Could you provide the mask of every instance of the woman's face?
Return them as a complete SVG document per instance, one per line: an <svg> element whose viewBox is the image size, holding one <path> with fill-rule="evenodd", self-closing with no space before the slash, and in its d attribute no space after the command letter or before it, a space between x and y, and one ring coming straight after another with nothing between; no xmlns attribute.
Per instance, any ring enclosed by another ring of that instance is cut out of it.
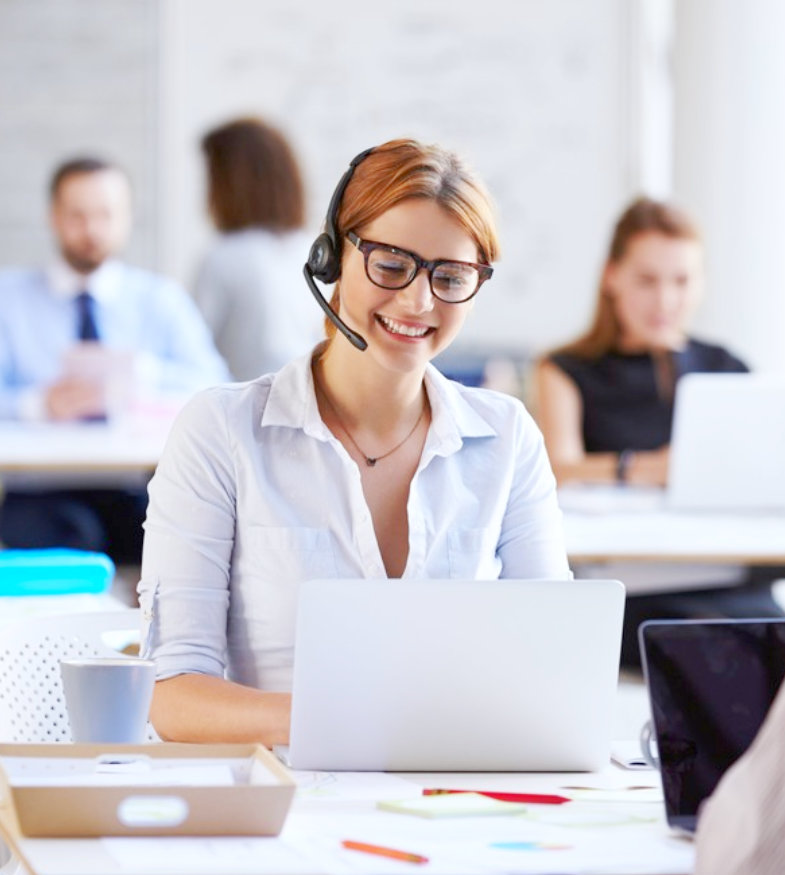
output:
<svg viewBox="0 0 785 875"><path fill-rule="evenodd" d="M363 355L370 355L386 368L401 371L421 368L450 344L461 328L473 304L473 300L458 304L442 302L431 293L427 269L420 270L408 286L397 291L386 290L373 284L366 275L363 254L350 241L344 240L340 293L340 316L367 340L369 346ZM414 198L399 203L362 228L353 229L360 238L407 250L426 260L444 259L477 263L479 259L478 249L472 237L435 201Z"/></svg>
<svg viewBox="0 0 785 875"><path fill-rule="evenodd" d="M605 274L605 291L612 298L621 329L620 347L632 351L651 351L676 348L681 345L685 337L689 321L702 293L703 281L702 247L697 241L670 237L655 231L642 233L633 237L621 259L608 265Z"/></svg>

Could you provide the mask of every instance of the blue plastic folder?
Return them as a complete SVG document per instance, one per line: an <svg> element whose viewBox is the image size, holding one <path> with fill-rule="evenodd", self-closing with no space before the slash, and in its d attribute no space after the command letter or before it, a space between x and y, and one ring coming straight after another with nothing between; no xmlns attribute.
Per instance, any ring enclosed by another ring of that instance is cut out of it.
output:
<svg viewBox="0 0 785 875"><path fill-rule="evenodd" d="M108 589L114 576L115 566L111 559L103 553L58 548L54 549L26 550L9 549L0 551L0 596L60 595L82 593L103 593Z"/></svg>

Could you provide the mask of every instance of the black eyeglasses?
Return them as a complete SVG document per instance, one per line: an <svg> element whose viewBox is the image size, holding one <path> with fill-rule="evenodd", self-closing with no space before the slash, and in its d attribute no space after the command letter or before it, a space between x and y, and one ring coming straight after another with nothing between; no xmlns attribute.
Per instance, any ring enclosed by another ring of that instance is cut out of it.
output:
<svg viewBox="0 0 785 875"><path fill-rule="evenodd" d="M461 303L469 300L477 293L481 285L493 275L493 268L488 265L439 259L428 261L409 251L373 241L363 240L349 230L346 237L363 254L367 278L375 285L386 290L398 291L408 286L422 269L427 269L432 294L445 303Z"/></svg>

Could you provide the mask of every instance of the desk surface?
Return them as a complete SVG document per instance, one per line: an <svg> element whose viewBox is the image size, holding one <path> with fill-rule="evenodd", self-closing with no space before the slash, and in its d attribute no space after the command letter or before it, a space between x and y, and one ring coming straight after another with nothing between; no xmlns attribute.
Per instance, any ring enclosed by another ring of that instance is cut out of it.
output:
<svg viewBox="0 0 785 875"><path fill-rule="evenodd" d="M29 488L101 485L109 485L144 482L154 470L161 455L176 412L175 408L164 407L145 414L130 416L120 421L107 423L38 423L0 422L0 477L7 488Z"/></svg>
<svg viewBox="0 0 785 875"><path fill-rule="evenodd" d="M685 875L693 868L693 845L671 833L664 822L656 773L631 772L611 767L594 774L390 775L348 773L296 773L299 791L280 838L202 838L20 839L19 848L36 875L151 875L165 871L171 875L229 875L233 873L375 873L411 871L455 874L464 873L649 873ZM563 805L529 805L524 812L513 815L430 819L379 811L375 803L381 799L419 797L424 786L574 794L574 800ZM429 863L416 866L341 848L344 838L427 855ZM9 824L0 807L0 826ZM630 786L654 788L631 791Z"/></svg>
<svg viewBox="0 0 785 875"><path fill-rule="evenodd" d="M171 418L145 417L116 424L102 423L71 424L0 422L0 472L18 472L99 471L103 470L116 471L150 470L155 467L162 451L171 423Z"/></svg>
<svg viewBox="0 0 785 875"><path fill-rule="evenodd" d="M570 487L560 491L568 553L572 562L606 562L610 561L760 564L770 565L785 564L785 513L722 513L670 511L656 492Z"/></svg>

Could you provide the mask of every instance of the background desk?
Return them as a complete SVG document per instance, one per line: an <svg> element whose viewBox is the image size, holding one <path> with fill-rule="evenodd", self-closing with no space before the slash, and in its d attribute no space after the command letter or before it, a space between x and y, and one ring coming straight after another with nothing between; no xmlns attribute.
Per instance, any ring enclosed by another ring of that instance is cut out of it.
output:
<svg viewBox="0 0 785 875"><path fill-rule="evenodd" d="M144 481L153 472L162 452L174 415L131 417L118 423L34 423L0 422L0 477L6 486L25 488L38 486L85 485L100 483L113 484Z"/></svg>
<svg viewBox="0 0 785 875"><path fill-rule="evenodd" d="M669 561L699 563L785 564L785 516L697 514L665 512L642 512L590 514L566 511L564 517L568 554L573 562L616 561Z"/></svg>
<svg viewBox="0 0 785 875"><path fill-rule="evenodd" d="M741 577L741 567L752 565L785 565L785 513L719 513L670 511L665 506L663 496L653 491L618 491L613 489L569 487L560 491L567 549L571 564L578 575L619 577L632 593L706 586L733 585Z"/></svg>

